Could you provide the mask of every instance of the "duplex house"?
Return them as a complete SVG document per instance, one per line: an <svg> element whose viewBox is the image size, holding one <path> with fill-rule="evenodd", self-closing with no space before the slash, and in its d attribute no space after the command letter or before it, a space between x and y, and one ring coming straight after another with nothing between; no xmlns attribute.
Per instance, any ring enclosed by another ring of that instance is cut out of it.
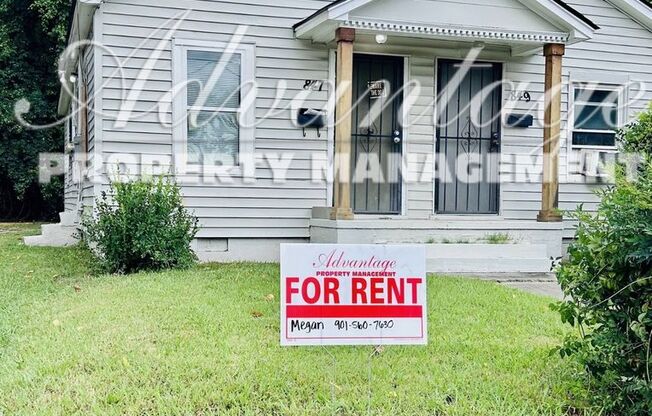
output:
<svg viewBox="0 0 652 416"><path fill-rule="evenodd" d="M187 207L201 219L195 249L204 261L275 261L282 242L350 243L425 243L428 247L430 271L547 271L573 235L573 223L563 218L563 210L596 209L596 190L610 182L601 162L615 157L615 130L634 119L652 100L652 8L643 0L282 0L78 0L74 6L68 48L60 63L62 90L58 111L66 121L65 210L61 227L51 226L49 233L71 228L107 187L119 164L121 174L136 176L162 172L173 175L182 188Z"/></svg>

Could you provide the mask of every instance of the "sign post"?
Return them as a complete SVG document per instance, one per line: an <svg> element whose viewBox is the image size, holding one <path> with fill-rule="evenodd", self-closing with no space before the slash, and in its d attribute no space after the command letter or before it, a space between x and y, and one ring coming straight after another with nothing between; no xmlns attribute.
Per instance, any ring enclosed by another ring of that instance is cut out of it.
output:
<svg viewBox="0 0 652 416"><path fill-rule="evenodd" d="M415 245L335 245L313 244L282 244L281 252L281 346L324 345L427 345L425 247Z"/></svg>

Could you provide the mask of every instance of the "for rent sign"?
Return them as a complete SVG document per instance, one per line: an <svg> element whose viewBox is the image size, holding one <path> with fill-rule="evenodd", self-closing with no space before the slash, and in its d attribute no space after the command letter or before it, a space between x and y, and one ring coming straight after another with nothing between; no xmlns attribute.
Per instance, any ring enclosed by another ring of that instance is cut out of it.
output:
<svg viewBox="0 0 652 416"><path fill-rule="evenodd" d="M285 244L281 246L281 344L285 346L312 345L360 345L427 344L425 250L424 246L406 245L349 245Z"/></svg>

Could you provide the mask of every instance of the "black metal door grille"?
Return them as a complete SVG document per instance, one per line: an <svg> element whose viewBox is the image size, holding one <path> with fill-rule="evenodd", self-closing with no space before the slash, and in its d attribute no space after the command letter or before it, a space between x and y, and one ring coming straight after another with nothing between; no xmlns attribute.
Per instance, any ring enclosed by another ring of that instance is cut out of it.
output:
<svg viewBox="0 0 652 416"><path fill-rule="evenodd" d="M402 130L400 116L403 95L401 88L403 81L403 58L399 57L354 54L353 77L352 154L351 170L353 176L351 197L354 212L358 214L401 214L401 198ZM361 172L373 165L381 166L377 176L358 181L355 174L359 168Z"/></svg>
<svg viewBox="0 0 652 416"><path fill-rule="evenodd" d="M437 88L438 92L436 142L437 165L435 183L435 212L443 214L497 214L499 210L499 192L500 130L501 122L500 117L502 94L502 65L498 63L474 63L465 75L461 70L461 61L439 60L437 67Z"/></svg>

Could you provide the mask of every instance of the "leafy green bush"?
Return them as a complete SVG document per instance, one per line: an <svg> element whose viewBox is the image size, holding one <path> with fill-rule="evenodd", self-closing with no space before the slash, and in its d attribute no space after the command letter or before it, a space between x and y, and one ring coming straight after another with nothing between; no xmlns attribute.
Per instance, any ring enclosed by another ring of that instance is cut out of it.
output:
<svg viewBox="0 0 652 416"><path fill-rule="evenodd" d="M652 102L648 108L648 109L640 114L637 120L630 124L619 132L618 139L624 151L628 152L639 153L647 155L652 155Z"/></svg>
<svg viewBox="0 0 652 416"><path fill-rule="evenodd" d="M572 216L579 220L575 242L569 247L569 259L561 265L556 273L567 299L554 307L561 313L562 320L578 328L579 335L568 337L561 349L562 356L576 356L590 375L595 392L592 396L608 415L648 415L652 406L652 160L648 153L636 180L628 180L623 168L617 169L616 184L602 192L602 200L595 216L579 209ZM625 131L620 135L631 139L628 145L641 142L640 127L631 127L637 132ZM645 113L639 126L643 125L651 113Z"/></svg>
<svg viewBox="0 0 652 416"><path fill-rule="evenodd" d="M154 180L140 180L123 183L116 182L111 185L111 197L103 192L101 198L96 201L96 215L85 218L82 225L84 239L92 249L104 270L115 273L128 273L144 270L157 270L169 268L185 268L196 262L196 257L190 245L198 230L197 219L186 211L183 205L180 190L176 184L161 177Z"/></svg>

